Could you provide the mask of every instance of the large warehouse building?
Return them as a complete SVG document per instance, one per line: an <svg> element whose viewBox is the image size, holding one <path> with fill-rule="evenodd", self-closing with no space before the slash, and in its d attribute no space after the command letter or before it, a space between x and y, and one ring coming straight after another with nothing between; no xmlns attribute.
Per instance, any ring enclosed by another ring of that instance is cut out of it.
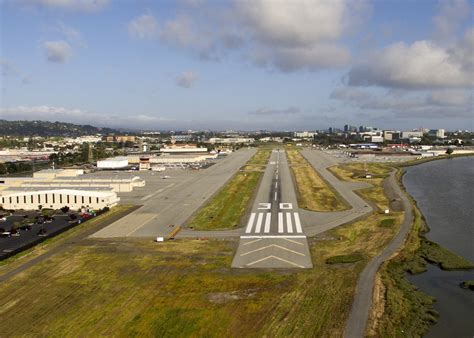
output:
<svg viewBox="0 0 474 338"><path fill-rule="evenodd" d="M3 191L0 201L4 209L12 209L35 210L41 208L59 209L66 206L72 209L80 209L84 207L96 209L101 209L105 207L112 207L116 205L120 199L112 188L71 188L69 189L57 187L44 188L12 187Z"/></svg>
<svg viewBox="0 0 474 338"><path fill-rule="evenodd" d="M92 174L83 175L83 171L74 169L70 170L66 169L47 169L34 173L33 177L22 177L0 178L0 204L7 209L23 209L27 210L38 209L39 204L45 208L59 208L67 206L73 209L78 209L82 207L87 207L95 209L99 209L105 207L111 207L117 204L119 200L117 196L117 192L130 192L136 187L142 187L146 184L143 179L137 176L118 175L110 177L99 177Z"/></svg>

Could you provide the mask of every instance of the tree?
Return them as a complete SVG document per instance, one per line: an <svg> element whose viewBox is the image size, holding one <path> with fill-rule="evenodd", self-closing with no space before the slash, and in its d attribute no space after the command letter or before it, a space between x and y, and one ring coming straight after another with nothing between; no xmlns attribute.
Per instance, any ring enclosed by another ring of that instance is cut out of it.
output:
<svg viewBox="0 0 474 338"><path fill-rule="evenodd" d="M453 148L449 147L448 149L447 147L446 153L447 155L451 155L454 151Z"/></svg>

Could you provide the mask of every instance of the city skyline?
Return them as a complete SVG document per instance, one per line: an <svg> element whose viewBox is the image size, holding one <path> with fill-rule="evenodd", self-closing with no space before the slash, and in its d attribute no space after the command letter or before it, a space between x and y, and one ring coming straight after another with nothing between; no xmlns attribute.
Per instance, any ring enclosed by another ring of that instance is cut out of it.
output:
<svg viewBox="0 0 474 338"><path fill-rule="evenodd" d="M386 1L300 1L290 4L268 1L248 2L214 2L200 1L160 2L23 0L2 2L1 95L0 118L61 121L109 127L157 130L171 129L254 130L315 130L352 124L374 125L384 129L408 130L418 127L472 130L474 29L472 25L473 5L467 1L390 2Z"/></svg>

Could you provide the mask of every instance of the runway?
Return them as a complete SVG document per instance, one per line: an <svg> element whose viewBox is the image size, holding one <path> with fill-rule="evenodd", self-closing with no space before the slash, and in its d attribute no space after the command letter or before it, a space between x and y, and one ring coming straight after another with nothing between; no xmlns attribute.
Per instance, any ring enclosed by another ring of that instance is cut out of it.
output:
<svg viewBox="0 0 474 338"><path fill-rule="evenodd" d="M312 264L307 241L297 204L296 196L285 152L281 150L274 150L271 155L256 196L255 202L241 233L239 246L233 260L232 267L237 268L311 268Z"/></svg>
<svg viewBox="0 0 474 338"><path fill-rule="evenodd" d="M150 172L145 172L146 187L139 188L121 198L123 203L144 204L141 208L96 233L92 237L100 238L123 237L153 237L162 236L167 237L171 230L169 225L183 225L187 219L221 188L255 153L256 149L240 149L209 168L198 171L185 170L179 169L165 173L171 177L165 180ZM238 236L238 230L223 232L220 237ZM184 231L179 236L184 237L190 236L194 237L199 236L198 232Z"/></svg>

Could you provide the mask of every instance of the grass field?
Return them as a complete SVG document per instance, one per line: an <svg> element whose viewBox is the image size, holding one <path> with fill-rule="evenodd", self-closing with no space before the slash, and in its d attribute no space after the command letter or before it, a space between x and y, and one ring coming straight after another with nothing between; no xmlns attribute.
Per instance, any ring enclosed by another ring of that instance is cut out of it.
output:
<svg viewBox="0 0 474 338"><path fill-rule="evenodd" d="M236 173L230 181L202 208L198 212L188 224L188 227L198 230L217 230L230 229L238 227L241 219L257 187L271 153L271 149L259 149L243 168L244 171Z"/></svg>
<svg viewBox="0 0 474 338"><path fill-rule="evenodd" d="M396 220L391 227L379 226L388 216L375 212L367 218L341 226L308 241L314 268L302 270L255 270L230 268L237 241L231 240L179 240L156 243L146 240L85 240L70 244L61 254L54 255L2 284L0 291L0 329L2 336L164 336L168 337L187 336L240 336L297 337L301 336L342 337L345 321L349 313L358 276L370 258L378 254L398 230L402 213L392 213L389 218ZM384 202L380 189L366 194L372 199Z"/></svg>
<svg viewBox="0 0 474 338"><path fill-rule="evenodd" d="M299 152L298 150L292 150L286 150L291 170L296 182L296 187L299 207L313 211L336 211L345 210L349 207L346 202L329 186Z"/></svg>
<svg viewBox="0 0 474 338"><path fill-rule="evenodd" d="M343 226L328 233L324 240L311 239L309 244L314 265L314 269L273 271L263 270L231 269L230 266L237 242L229 240L176 240L158 244L148 240L86 240L72 245L60 255L53 256L3 284L0 292L0 332L5 336L20 335L91 336L105 335L124 336L238 336L313 336L336 337L342 335L343 323L348 315L358 275L370 257L385 244L380 240L367 242L367 238L387 239L388 230L379 227L376 220L368 222L361 221ZM365 258L353 263L328 265L326 259L338 255L347 255L357 251Z"/></svg>

